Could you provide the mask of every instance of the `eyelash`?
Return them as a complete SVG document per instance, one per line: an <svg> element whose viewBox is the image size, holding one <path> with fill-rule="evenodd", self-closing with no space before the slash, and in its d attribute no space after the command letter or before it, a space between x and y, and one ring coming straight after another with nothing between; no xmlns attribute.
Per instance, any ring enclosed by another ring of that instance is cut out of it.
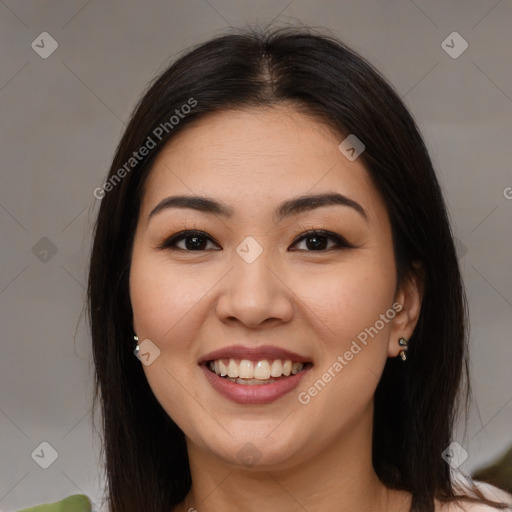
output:
<svg viewBox="0 0 512 512"><path fill-rule="evenodd" d="M354 248L355 246L351 244L342 236L325 230L308 230L295 240L293 244L294 245L306 239L314 237L322 237L335 242L336 246L326 249L322 249L317 251L313 250L301 250L305 252L325 252L333 249L338 250L343 249ZM203 252L206 250L192 250L179 248L175 248L175 244L180 241L190 237L194 237L205 238L215 243L205 232L196 230L186 230L171 236L158 246L158 249L165 250L170 250L188 252Z"/></svg>

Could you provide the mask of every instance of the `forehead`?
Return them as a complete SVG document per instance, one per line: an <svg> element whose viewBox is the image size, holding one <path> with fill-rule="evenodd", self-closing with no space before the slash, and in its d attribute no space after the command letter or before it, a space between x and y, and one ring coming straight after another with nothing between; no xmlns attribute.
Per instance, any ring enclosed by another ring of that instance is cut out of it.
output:
<svg viewBox="0 0 512 512"><path fill-rule="evenodd" d="M338 147L344 138L330 127L311 116L286 107L274 107L245 110L228 110L207 115L177 134L158 155L146 183L142 209L147 210L172 193L181 193L214 196L227 203L235 205L235 210L261 208L262 204L269 201L277 203L291 196L335 191L348 195L366 204L367 208L377 214L382 214L383 204L361 160L350 161L340 151Z"/></svg>

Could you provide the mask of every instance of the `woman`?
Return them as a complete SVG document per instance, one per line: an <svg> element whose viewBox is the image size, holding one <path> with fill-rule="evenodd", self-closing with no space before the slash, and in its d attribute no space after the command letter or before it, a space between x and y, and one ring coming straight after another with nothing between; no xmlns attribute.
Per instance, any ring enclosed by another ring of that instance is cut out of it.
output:
<svg viewBox="0 0 512 512"><path fill-rule="evenodd" d="M494 487L484 496L475 486L458 484L452 475L459 446L451 444L457 400L467 368L466 305L452 236L440 187L417 127L395 92L366 61L335 39L302 29L243 33L215 38L182 56L154 82L139 103L119 145L106 182L93 193L101 200L90 265L89 308L97 382L96 397L102 404L109 511L311 510L441 511L510 509L509 497Z"/></svg>

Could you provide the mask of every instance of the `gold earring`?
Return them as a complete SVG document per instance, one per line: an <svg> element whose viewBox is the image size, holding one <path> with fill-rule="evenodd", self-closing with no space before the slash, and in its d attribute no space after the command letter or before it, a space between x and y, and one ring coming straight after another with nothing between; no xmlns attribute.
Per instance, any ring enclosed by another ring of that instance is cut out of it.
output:
<svg viewBox="0 0 512 512"><path fill-rule="evenodd" d="M398 341L399 345L404 348L399 354L403 361L406 361L407 340L405 338L401 337Z"/></svg>

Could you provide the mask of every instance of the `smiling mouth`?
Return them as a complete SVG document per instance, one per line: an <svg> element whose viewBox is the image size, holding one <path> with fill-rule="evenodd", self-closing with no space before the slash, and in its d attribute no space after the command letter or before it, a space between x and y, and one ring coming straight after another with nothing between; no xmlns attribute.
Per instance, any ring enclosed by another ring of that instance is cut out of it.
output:
<svg viewBox="0 0 512 512"><path fill-rule="evenodd" d="M245 385L261 385L268 384L286 379L311 367L312 363L295 362L289 359L275 359L271 360L265 359L254 361L246 359L219 359L206 362L206 366L212 373L233 383Z"/></svg>

